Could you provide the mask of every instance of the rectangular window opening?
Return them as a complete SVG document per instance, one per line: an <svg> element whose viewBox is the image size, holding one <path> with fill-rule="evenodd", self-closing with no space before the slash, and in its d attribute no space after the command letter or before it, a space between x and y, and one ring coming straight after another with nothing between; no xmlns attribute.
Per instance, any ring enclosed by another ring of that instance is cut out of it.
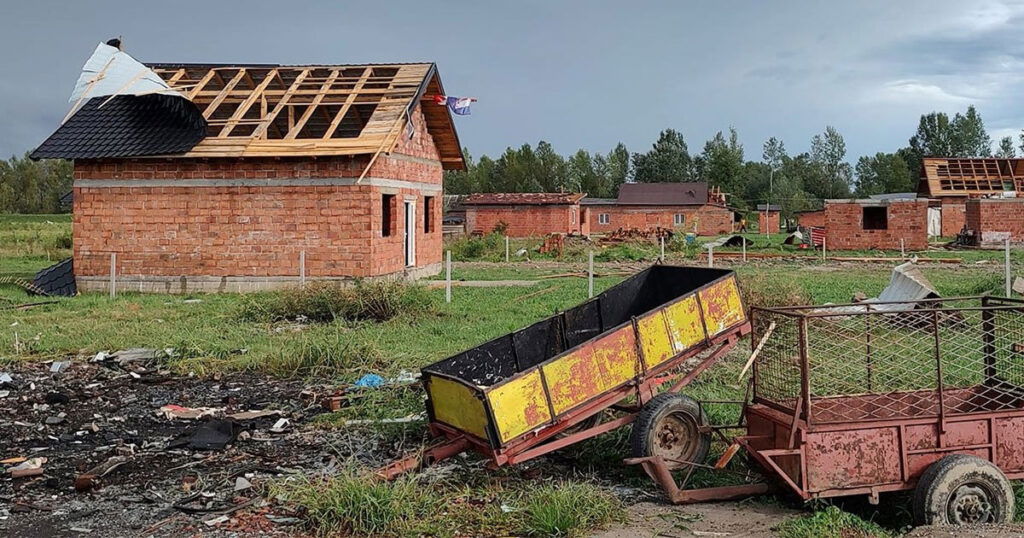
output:
<svg viewBox="0 0 1024 538"><path fill-rule="evenodd" d="M423 217L424 229L424 233L428 234L433 232L433 212L434 196L424 196L424 213Z"/></svg>
<svg viewBox="0 0 1024 538"><path fill-rule="evenodd" d="M608 224L610 223L610 219L609 214L603 213L599 215L599 224Z"/></svg>
<svg viewBox="0 0 1024 538"><path fill-rule="evenodd" d="M382 237L390 237L393 233L393 216L395 212L394 206L395 204L395 195L387 194L382 194L382 213L381 211L382 218L381 225Z"/></svg>
<svg viewBox="0 0 1024 538"><path fill-rule="evenodd" d="M674 217L674 225L677 226L683 225L685 221L685 216L682 214L675 214Z"/></svg>
<svg viewBox="0 0 1024 538"><path fill-rule="evenodd" d="M887 207L881 206L865 206L863 209L863 229L868 230L888 230Z"/></svg>

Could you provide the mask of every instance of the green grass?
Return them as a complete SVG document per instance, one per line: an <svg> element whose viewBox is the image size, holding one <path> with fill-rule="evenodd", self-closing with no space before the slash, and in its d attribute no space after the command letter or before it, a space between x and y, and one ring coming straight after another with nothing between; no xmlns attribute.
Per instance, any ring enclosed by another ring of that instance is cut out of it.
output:
<svg viewBox="0 0 1024 538"><path fill-rule="evenodd" d="M824 509L813 513L792 518L780 524L776 530L780 538L871 538L876 537L881 538L894 536L893 533L870 521L866 521L855 515L841 510L834 506L829 506Z"/></svg>
<svg viewBox="0 0 1024 538"><path fill-rule="evenodd" d="M71 215L60 215L0 215L0 276L29 277L37 271L71 255Z"/></svg>
<svg viewBox="0 0 1024 538"><path fill-rule="evenodd" d="M351 469L327 478L305 478L278 482L271 489L272 495L285 503L304 510L308 528L317 535L404 536L524 535L537 536L578 536L614 521L623 521L625 512L620 502L604 489L586 481L570 481L534 487L516 478L479 484L433 481L408 475L388 483Z"/></svg>

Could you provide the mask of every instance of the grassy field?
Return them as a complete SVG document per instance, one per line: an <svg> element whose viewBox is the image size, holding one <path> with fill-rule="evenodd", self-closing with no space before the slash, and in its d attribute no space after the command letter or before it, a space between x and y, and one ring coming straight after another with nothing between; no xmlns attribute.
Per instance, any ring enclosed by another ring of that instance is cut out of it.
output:
<svg viewBox="0 0 1024 538"><path fill-rule="evenodd" d="M579 303L587 297L587 280L579 277L541 278L584 269L586 244L558 259L533 255L510 264L503 264L504 240L480 239L484 247L450 244L463 260L455 264L452 278L464 280L541 279L533 287L455 287L451 304L443 301L443 289L415 290L416 307L399 307L397 315L381 322L344 316L323 322L303 322L268 314L289 297L282 294L168 296L125 293L113 299L101 294L87 294L24 310L0 309L0 363L73 357L83 359L100 352L141 346L168 350L168 364L176 370L200 375L229 370L253 370L284 377L303 376L320 382L351 382L370 371L387 377L415 369ZM651 483L636 470L621 467L621 459L628 454L628 428L570 447L551 459L561 466L544 480L516 468L491 472L472 469L441 481L412 478L384 484L366 480L361 468L327 479L280 485L280 495L306 507L318 532L353 531L369 534L575 534L622 518L622 504L607 492L612 483L653 490ZM847 302L858 291L874 296L888 283L892 264L821 263L809 261L735 264L747 299L756 303ZM29 274L70 252L68 216L0 217L0 274ZM843 504L847 511L820 506L778 530L784 536L856 536L897 532L908 523L900 502L870 508L862 503ZM971 251L975 261L961 265L928 265L922 270L943 295L973 295L1002 290L1002 269L996 262L1002 253ZM334 428L346 419L399 417L422 411L422 393L413 389L377 392L360 404L322 418L315 427ZM737 375L749 348L743 343L723 364L702 375L688 390L692 397L729 400L743 395ZM654 245L619 245L605 249L598 263L597 292L619 282L625 274L657 256ZM37 301L13 286L0 286L0 303ZM694 263L696 249L673 244L668 262ZM735 422L737 408L708 406L714 423ZM698 471L693 485L716 485L736 480ZM423 435L422 423L388 429L389 435ZM535 246L527 240L515 240L513 250ZM747 472L739 457L731 465L734 472ZM789 497L769 498L758 502L794 502ZM937 250L933 255L969 256ZM480 505L480 499L501 500ZM1019 251L1014 261L1024 263Z"/></svg>

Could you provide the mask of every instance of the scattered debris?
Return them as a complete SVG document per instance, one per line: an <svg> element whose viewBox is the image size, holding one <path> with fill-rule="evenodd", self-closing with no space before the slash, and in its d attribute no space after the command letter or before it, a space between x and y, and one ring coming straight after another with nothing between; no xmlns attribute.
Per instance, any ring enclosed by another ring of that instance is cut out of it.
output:
<svg viewBox="0 0 1024 538"><path fill-rule="evenodd" d="M290 423L289 419L285 418L279 418L270 429L271 432L278 433L282 433L288 428Z"/></svg>
<svg viewBox="0 0 1024 538"><path fill-rule="evenodd" d="M1020 277L1016 277L1012 285L1012 291L1013 291L1019 294L1024 295L1024 278Z"/></svg>
<svg viewBox="0 0 1024 538"><path fill-rule="evenodd" d="M376 374L365 374L353 384L358 387L367 387L374 388L382 386L385 382L384 378Z"/></svg>
<svg viewBox="0 0 1024 538"><path fill-rule="evenodd" d="M710 247L717 248L725 246L730 247L737 247L745 245L749 247L754 245L754 241L747 239L740 235L732 235L730 236L724 236L714 241L708 242L703 245L706 247Z"/></svg>
<svg viewBox="0 0 1024 538"><path fill-rule="evenodd" d="M234 485L234 491L236 492L245 490L251 488L252 486L251 482L244 477L236 477Z"/></svg>
<svg viewBox="0 0 1024 538"><path fill-rule="evenodd" d="M27 459L9 469L8 472L12 478L17 478L35 476L43 474L43 465L49 460L45 457L37 457L35 458Z"/></svg>
<svg viewBox="0 0 1024 538"><path fill-rule="evenodd" d="M55 361L51 364L50 371L52 373L59 373L67 369L71 365L71 361Z"/></svg>
<svg viewBox="0 0 1024 538"><path fill-rule="evenodd" d="M234 442L241 430L241 426L236 422L229 420L210 420L190 431L185 433L168 443L168 448L181 448L186 447L196 450L222 450L228 445Z"/></svg>
<svg viewBox="0 0 1024 538"><path fill-rule="evenodd" d="M163 406L156 412L163 415L166 419L174 419L195 420L207 416L212 416L224 410L221 408L212 408L208 407L194 408L188 408L181 406L172 404Z"/></svg>
<svg viewBox="0 0 1024 538"><path fill-rule="evenodd" d="M605 235L601 240L602 243L617 243L635 241L646 241L657 240L664 238L666 243L671 240L674 235L673 230L666 228L656 227L654 228L620 228Z"/></svg>
<svg viewBox="0 0 1024 538"><path fill-rule="evenodd" d="M265 417L277 416L283 414L283 411L274 409L267 409L263 410L259 410L247 411L226 415L227 418L238 421L252 420Z"/></svg>

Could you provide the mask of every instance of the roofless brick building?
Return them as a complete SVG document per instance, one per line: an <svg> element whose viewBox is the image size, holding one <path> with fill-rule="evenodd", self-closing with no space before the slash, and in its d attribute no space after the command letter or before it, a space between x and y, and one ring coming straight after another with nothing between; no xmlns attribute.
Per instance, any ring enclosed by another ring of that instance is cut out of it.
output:
<svg viewBox="0 0 1024 538"><path fill-rule="evenodd" d="M107 285L113 260L119 289L162 292L245 291L293 285L301 279L340 280L369 277L410 278L439 272L441 260L442 171L464 168L461 148L448 107L435 105L434 96L444 94L435 65L409 64L296 66L164 64L146 66L170 88L166 92L81 99L66 122L34 152L33 157L75 159L73 240L74 273L80 290L100 290Z"/></svg>

